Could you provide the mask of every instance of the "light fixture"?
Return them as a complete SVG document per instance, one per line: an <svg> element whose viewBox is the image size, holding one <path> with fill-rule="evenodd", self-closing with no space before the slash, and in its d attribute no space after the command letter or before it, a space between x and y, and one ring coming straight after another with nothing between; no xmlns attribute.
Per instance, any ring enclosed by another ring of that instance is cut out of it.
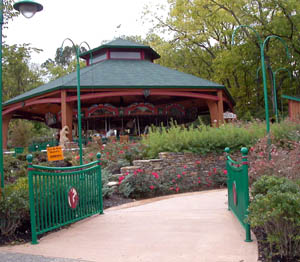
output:
<svg viewBox="0 0 300 262"><path fill-rule="evenodd" d="M21 0L23 1L19 1L13 5L14 9L22 13L23 16L27 18L30 18L34 16L36 12L43 10L43 6L40 4L34 1L30 0Z"/></svg>

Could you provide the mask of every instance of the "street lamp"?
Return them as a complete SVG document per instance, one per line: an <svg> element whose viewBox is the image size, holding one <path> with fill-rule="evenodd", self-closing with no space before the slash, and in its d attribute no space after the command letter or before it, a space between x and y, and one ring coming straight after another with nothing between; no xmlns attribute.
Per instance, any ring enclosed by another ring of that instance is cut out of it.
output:
<svg viewBox="0 0 300 262"><path fill-rule="evenodd" d="M271 142L270 139L270 129L269 114L268 103L267 82L266 71L265 66L264 49L267 42L272 38L279 39L284 46L286 50L287 57L289 58L290 56L287 45L286 44L284 40L280 37L275 35L271 35L265 38L263 42L260 36L255 29L247 25L239 25L234 31L232 37L232 45L234 45L234 38L236 33L238 29L243 28L247 28L252 30L256 35L258 39L260 49L261 59L261 64L263 79L264 96L265 108L266 125L267 133L268 144L269 146Z"/></svg>
<svg viewBox="0 0 300 262"><path fill-rule="evenodd" d="M289 70L285 68L281 68L277 69L274 73L271 67L268 68L271 70L273 83L274 102L275 112L276 120L277 124L279 122L278 111L277 97L276 84L276 73L280 71L285 71L289 73L290 80L291 78L292 80L291 74ZM260 69L261 71L261 65L257 70L256 77L258 80L258 76Z"/></svg>
<svg viewBox="0 0 300 262"><path fill-rule="evenodd" d="M289 70L285 68L280 68L276 70L273 74L273 81L274 95L275 111L276 118L276 122L278 122L278 112L277 101L276 84L276 73L280 71L285 71L289 73L289 76L291 80L292 78L291 74ZM282 102L281 100L281 104L282 106Z"/></svg>
<svg viewBox="0 0 300 262"><path fill-rule="evenodd" d="M66 38L63 42L61 48L60 47L61 55L62 55L63 48L65 41L69 40L72 44L76 54L77 66L76 65L77 71L77 110L78 130L78 137L80 160L80 165L84 164L83 163L82 152L82 136L81 131L82 133L81 122L81 110L80 91L80 68L79 57L80 47L82 44L86 44L90 50L90 47L86 41L82 42L77 48L73 41L69 38Z"/></svg>
<svg viewBox="0 0 300 262"><path fill-rule="evenodd" d="M3 16L3 0L0 0L0 161L1 183L1 188L4 188L4 180L3 161L3 151L2 130L2 38ZM31 18L35 13L40 11L43 10L43 6L40 4L36 2L29 0L22 0L24 1L19 1L13 5L14 9L21 12L26 18Z"/></svg>

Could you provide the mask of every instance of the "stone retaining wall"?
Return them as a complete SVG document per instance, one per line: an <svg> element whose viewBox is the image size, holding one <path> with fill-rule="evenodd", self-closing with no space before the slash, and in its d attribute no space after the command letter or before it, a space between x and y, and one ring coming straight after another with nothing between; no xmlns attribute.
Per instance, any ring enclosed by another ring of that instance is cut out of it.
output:
<svg viewBox="0 0 300 262"><path fill-rule="evenodd" d="M179 170L183 170L191 174L195 173L196 174L200 172L204 175L209 172L213 172L214 168L218 170L225 170L225 155L206 155L208 156L197 155L190 153L174 153L164 152L159 154L159 159L141 160L137 160L133 161L133 166L121 168L121 174L124 175L127 173L132 173L140 169L146 172L171 172L173 173Z"/></svg>

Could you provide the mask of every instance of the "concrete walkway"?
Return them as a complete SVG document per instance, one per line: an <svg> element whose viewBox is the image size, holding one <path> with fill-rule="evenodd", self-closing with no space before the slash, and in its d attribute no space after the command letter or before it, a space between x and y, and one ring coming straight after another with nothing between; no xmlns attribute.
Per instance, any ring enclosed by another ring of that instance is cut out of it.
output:
<svg viewBox="0 0 300 262"><path fill-rule="evenodd" d="M105 262L203 262L256 262L258 257L257 244L256 240L250 243L244 242L245 236L245 231L231 212L227 211L227 190L213 190L187 194L182 194L174 196L136 202L105 210L105 214L92 217L74 224L69 227L58 232L51 233L39 240L39 245L27 244L0 248L0 262L6 262L45 262L69 262L82 261ZM9 261L9 256L16 258Z"/></svg>

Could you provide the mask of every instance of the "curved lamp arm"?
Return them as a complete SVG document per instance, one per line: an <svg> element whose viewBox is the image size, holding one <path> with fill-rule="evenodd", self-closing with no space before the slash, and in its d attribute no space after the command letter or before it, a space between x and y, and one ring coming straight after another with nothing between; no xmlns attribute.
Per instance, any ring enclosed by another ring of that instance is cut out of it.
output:
<svg viewBox="0 0 300 262"><path fill-rule="evenodd" d="M286 50L286 54L288 59L292 58L291 57L291 55L290 55L288 47L286 43L281 37L275 35L271 35L269 36L264 40L262 48L264 49L262 50L264 50L266 43L272 38L274 38L280 40L280 41L284 46Z"/></svg>
<svg viewBox="0 0 300 262"><path fill-rule="evenodd" d="M285 68L281 68L277 69L274 73L274 77L275 76L277 72L281 71L285 71L288 72L290 80L292 80L292 75L290 71L291 70L289 70Z"/></svg>
<svg viewBox="0 0 300 262"><path fill-rule="evenodd" d="M66 38L62 43L60 50L60 55L62 56L63 49L64 45L67 40L71 42L75 51L76 55L77 62L79 65L79 53L78 49L80 48L77 48L75 44L70 38Z"/></svg>
<svg viewBox="0 0 300 262"><path fill-rule="evenodd" d="M80 46L81 48L82 44L85 44L88 48L88 50L92 50L91 49L89 45L86 41L84 41L80 43L78 47L78 53L80 50ZM92 54L90 51L90 60L91 60L90 64L92 64L92 58L93 60Z"/></svg>
<svg viewBox="0 0 300 262"><path fill-rule="evenodd" d="M234 31L232 37L232 45L234 45L235 44L234 39L236 33L238 29L242 28L246 28L250 29L254 32L258 39L260 45L262 45L262 43L263 43L261 38L257 31L251 27L247 25L241 25L237 27Z"/></svg>

